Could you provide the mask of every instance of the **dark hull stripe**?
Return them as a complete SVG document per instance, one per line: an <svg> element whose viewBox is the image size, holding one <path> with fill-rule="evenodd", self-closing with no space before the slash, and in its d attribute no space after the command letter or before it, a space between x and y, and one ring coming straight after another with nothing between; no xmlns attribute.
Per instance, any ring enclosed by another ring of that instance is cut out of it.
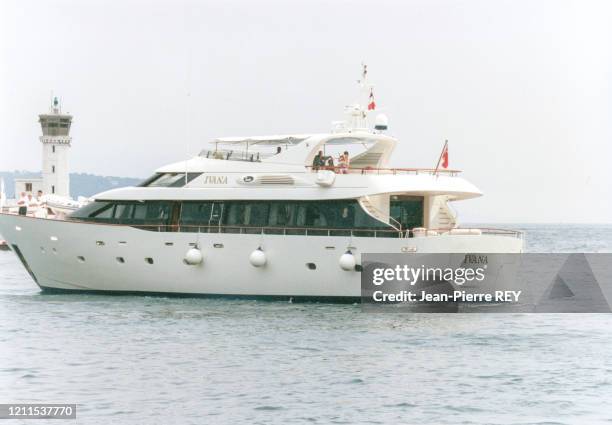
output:
<svg viewBox="0 0 612 425"><path fill-rule="evenodd" d="M211 294L189 293L163 292L135 291L107 290L86 290L55 288L40 286L45 294L88 294L118 296L147 296L171 298L201 298L224 299L274 301L310 302L337 303L347 304L351 303L360 303L360 297L326 296L299 296L277 295L250 295L228 294Z"/></svg>

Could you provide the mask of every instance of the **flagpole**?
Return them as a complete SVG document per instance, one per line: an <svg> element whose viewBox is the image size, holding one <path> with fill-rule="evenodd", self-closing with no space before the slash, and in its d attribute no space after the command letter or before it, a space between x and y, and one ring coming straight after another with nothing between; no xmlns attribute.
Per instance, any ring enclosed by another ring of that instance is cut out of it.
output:
<svg viewBox="0 0 612 425"><path fill-rule="evenodd" d="M0 179L0 213L1 213L4 207L5 199L6 195L5 194L5 184L4 179L2 176Z"/></svg>
<svg viewBox="0 0 612 425"><path fill-rule="evenodd" d="M434 172L436 175L440 165L440 163L441 161L448 144L448 140L445 140L445 143L441 152L436 166Z"/></svg>

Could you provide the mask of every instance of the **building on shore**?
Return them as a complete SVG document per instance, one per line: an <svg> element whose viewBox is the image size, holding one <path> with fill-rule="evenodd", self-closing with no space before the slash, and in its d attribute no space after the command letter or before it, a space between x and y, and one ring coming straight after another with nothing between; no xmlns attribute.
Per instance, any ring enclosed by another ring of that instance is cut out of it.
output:
<svg viewBox="0 0 612 425"><path fill-rule="evenodd" d="M39 139L42 145L42 168L41 172L42 178L27 178L15 179L15 195L17 199L22 192L35 194L40 190L46 195L54 195L61 197L70 198L69 166L68 157L72 139L69 133L73 116L62 113L60 101L55 97L48 113L39 115L39 121L42 131L42 135Z"/></svg>

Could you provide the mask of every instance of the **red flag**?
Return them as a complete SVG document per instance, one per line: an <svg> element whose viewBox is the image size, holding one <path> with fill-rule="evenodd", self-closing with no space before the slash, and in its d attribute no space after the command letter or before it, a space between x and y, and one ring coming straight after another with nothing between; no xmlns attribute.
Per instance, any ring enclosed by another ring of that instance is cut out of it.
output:
<svg viewBox="0 0 612 425"><path fill-rule="evenodd" d="M368 110L375 110L376 106L374 99L373 90L372 88L370 92L368 107Z"/></svg>
<svg viewBox="0 0 612 425"><path fill-rule="evenodd" d="M442 168L447 169L449 165L449 159L448 144L446 144L443 151L442 156L442 165L441 163Z"/></svg>

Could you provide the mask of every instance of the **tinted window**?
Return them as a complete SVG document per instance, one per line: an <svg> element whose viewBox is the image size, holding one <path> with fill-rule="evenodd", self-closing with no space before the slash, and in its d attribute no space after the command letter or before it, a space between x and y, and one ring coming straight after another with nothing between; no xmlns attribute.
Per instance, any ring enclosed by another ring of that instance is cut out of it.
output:
<svg viewBox="0 0 612 425"><path fill-rule="evenodd" d="M91 215L91 217L101 220L109 220L113 218L114 210L115 206L111 204L107 207L100 210Z"/></svg>
<svg viewBox="0 0 612 425"><path fill-rule="evenodd" d="M230 225L259 226L268 226L268 214L270 202L226 202L227 205L225 209L225 217L224 224Z"/></svg>
<svg viewBox="0 0 612 425"><path fill-rule="evenodd" d="M392 196L390 204L390 215L400 223L403 229L410 229L423 226L423 197L411 196L401 196Z"/></svg>
<svg viewBox="0 0 612 425"><path fill-rule="evenodd" d="M106 207L111 204L108 202L101 202L97 201L88 204L70 214L70 218L83 219L88 218L94 214L98 211Z"/></svg>
<svg viewBox="0 0 612 425"><path fill-rule="evenodd" d="M182 187L203 173L158 173L141 183L140 186L147 187Z"/></svg>
<svg viewBox="0 0 612 425"><path fill-rule="evenodd" d="M200 226L257 227L341 229L389 229L390 226L373 218L364 211L356 200L310 201L193 201L183 202L180 206L180 216L176 215L179 224L185 226L184 231L193 231ZM149 225L172 224L173 211L174 205L179 208L178 202L162 201L124 202L106 202L96 201L74 212L70 218L133 225ZM391 212L393 217L401 221L403 228L412 228L422 225L423 217L423 197L394 197L391 202Z"/></svg>
<svg viewBox="0 0 612 425"><path fill-rule="evenodd" d="M139 204L137 204L133 206L133 213L132 218L136 220L140 220L144 221L146 217L146 213L147 209L146 205L143 203Z"/></svg>
<svg viewBox="0 0 612 425"><path fill-rule="evenodd" d="M208 225L211 217L212 202L183 202L181 209L180 223L187 226L194 225Z"/></svg>
<svg viewBox="0 0 612 425"><path fill-rule="evenodd" d="M74 219L81 219L89 221L125 224L170 224L173 203L165 201L150 201L146 202L95 202L84 207L74 212L70 217Z"/></svg>
<svg viewBox="0 0 612 425"><path fill-rule="evenodd" d="M115 218L121 221L122 220L127 220L132 218L133 211L134 205L132 204L117 204L115 207L114 218Z"/></svg>
<svg viewBox="0 0 612 425"><path fill-rule="evenodd" d="M295 225L296 211L296 205L293 203L289 203L285 202L283 203L275 202L270 204L269 221L269 225L282 227L287 226L291 226Z"/></svg>
<svg viewBox="0 0 612 425"><path fill-rule="evenodd" d="M169 202L147 202L146 204L147 208L146 212L145 219L147 223L167 223L170 217L171 213L171 206Z"/></svg>

